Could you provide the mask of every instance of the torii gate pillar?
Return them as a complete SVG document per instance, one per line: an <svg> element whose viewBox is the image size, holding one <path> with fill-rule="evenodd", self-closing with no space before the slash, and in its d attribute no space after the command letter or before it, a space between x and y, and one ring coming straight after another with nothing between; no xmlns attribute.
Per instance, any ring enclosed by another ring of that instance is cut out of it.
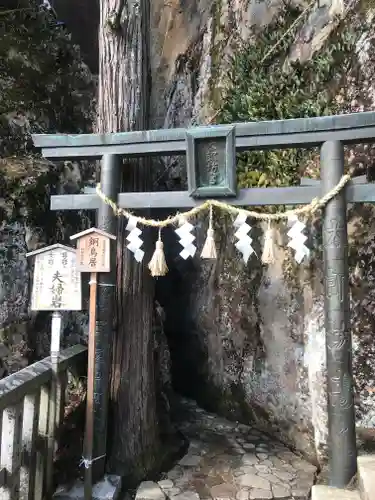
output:
<svg viewBox="0 0 375 500"><path fill-rule="evenodd" d="M352 353L352 343L351 339L348 270L347 204L345 188L325 206L323 230L325 310L328 410L330 477L331 486L344 488L357 472L355 413L353 397ZM339 141L330 141L324 143L321 148L321 174L324 193L328 192L337 185L344 173L344 151L343 144Z"/></svg>
<svg viewBox="0 0 375 500"><path fill-rule="evenodd" d="M96 333L95 349L96 353L95 359L94 414L94 430L93 457L98 459L93 462L93 481L95 482L103 477L105 471L106 457L108 402L108 395L111 360L111 349L114 326L113 320L114 316L114 305L116 281L116 245L111 245L111 273L98 274L98 287ZM102 157L100 178L101 188L107 197L117 199L120 189L120 174L122 162L121 155L107 154ZM117 219L111 208L101 201L97 213L97 227L111 234L117 234Z"/></svg>

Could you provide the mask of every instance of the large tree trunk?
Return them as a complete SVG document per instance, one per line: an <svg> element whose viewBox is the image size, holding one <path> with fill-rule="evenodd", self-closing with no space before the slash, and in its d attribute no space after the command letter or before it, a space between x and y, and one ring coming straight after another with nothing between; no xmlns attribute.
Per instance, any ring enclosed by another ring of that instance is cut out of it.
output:
<svg viewBox="0 0 375 500"><path fill-rule="evenodd" d="M111 385L111 417L108 440L110 449L109 466L111 472L124 476L132 483L141 480L157 463L160 445L159 429L157 417L152 334L154 285L146 266L146 258L143 265L138 264L126 248L126 220L119 218L117 256L117 325L113 346ZM148 44L149 0L101 0L100 30L99 39L100 52L98 128L100 132L114 132L147 129L149 89ZM142 160L123 163L122 191L139 191L150 190L151 175L149 162ZM146 230L143 238L148 239Z"/></svg>

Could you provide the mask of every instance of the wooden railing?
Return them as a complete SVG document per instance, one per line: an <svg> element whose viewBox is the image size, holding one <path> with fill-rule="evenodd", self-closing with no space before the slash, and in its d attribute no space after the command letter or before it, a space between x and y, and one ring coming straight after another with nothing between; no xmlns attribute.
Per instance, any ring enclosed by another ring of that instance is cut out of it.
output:
<svg viewBox="0 0 375 500"><path fill-rule="evenodd" d="M50 389L52 379L51 360L49 357L35 363L20 371L0 380L0 500L42 500L46 492L46 479L50 474L52 463L48 463L47 457L51 456L47 448L52 445L49 439L53 432L49 411L52 404ZM61 352L57 378L57 402L55 424L55 429L59 428L64 418L65 398L65 392L68 372L85 364L85 359L87 354L85 346L76 345ZM51 447L55 449L55 442Z"/></svg>

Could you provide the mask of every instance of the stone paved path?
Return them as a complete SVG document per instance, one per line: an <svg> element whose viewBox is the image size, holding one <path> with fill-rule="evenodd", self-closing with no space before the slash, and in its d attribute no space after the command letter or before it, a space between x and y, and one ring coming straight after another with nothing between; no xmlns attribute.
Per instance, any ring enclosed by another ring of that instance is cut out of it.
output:
<svg viewBox="0 0 375 500"><path fill-rule="evenodd" d="M289 499L304 500L309 498L310 491L315 479L316 467L307 462L292 452L282 444L257 430L244 425L233 423L203 411L191 403L184 402L184 414L180 429L190 441L188 452L172 470L165 474L156 487L161 495L157 495L155 489L152 497L167 498L171 500L248 500ZM136 500L146 500L147 495L142 495L140 489ZM144 484L146 491L148 485Z"/></svg>

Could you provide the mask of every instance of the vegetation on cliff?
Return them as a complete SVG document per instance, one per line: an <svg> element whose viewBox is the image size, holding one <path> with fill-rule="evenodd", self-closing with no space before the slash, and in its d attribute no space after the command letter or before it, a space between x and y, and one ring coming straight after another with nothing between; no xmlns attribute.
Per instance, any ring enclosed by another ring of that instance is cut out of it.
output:
<svg viewBox="0 0 375 500"><path fill-rule="evenodd" d="M259 30L249 42L241 43L232 58L223 98L217 116L217 123L225 123L249 121L275 120L330 115L339 113L339 103L336 97L346 83L346 78L357 64L355 47L364 30L355 29L351 23L344 21L316 55L309 61L303 64L288 61L288 51L295 37L295 30L289 30L302 11L287 6L280 16L265 29ZM273 151L252 151L238 155L238 179L240 187L245 187L275 185L279 186L295 184L300 176L302 167L311 157L311 151L292 149Z"/></svg>
<svg viewBox="0 0 375 500"><path fill-rule="evenodd" d="M14 221L19 218L31 225L45 225L45 219L41 220L48 212L49 194L57 188L64 165L52 165L44 161L33 150L31 133L60 132L77 133L90 130L93 117L93 101L94 87L92 78L90 73L82 62L78 48L71 43L69 34L46 12L40 9L39 2L32 0L27 8L12 11L0 12L0 158L0 207L2 220Z"/></svg>
<svg viewBox="0 0 375 500"><path fill-rule="evenodd" d="M75 211L62 215L49 210L50 194L78 190L84 175L90 175L90 168L80 170L70 162L48 162L33 148L31 133L58 132L78 133L91 130L95 85L90 73L82 62L78 48L72 44L69 34L61 27L56 25L56 20L45 11L41 10L39 1L20 0L16 3L0 1L0 280L3 292L0 301L0 339L3 343L1 357L9 371L13 372L49 352L50 318L42 312L31 320L29 310L29 263L24 255L26 251L57 241L63 242L67 233L80 227L81 218Z"/></svg>

